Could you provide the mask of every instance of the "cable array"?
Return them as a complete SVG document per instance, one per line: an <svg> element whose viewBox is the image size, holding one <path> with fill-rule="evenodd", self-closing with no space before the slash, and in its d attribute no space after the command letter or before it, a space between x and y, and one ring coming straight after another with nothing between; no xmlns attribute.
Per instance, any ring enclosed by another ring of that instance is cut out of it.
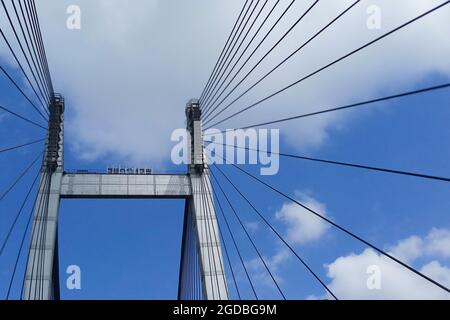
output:
<svg viewBox="0 0 450 320"><path fill-rule="evenodd" d="M210 78L207 86L204 90L200 102L201 103L205 142L242 149L248 151L269 153L290 159L313 162L319 165L330 165L339 167L420 179L445 182L450 182L448 177L357 163L312 157L284 152L271 152L257 148L230 145L210 140L217 132L207 131L254 109L261 104L345 60L422 19L447 6L450 1L445 1L394 28L310 73L301 77L296 81L229 115L224 115L226 111L289 61L298 56L305 47L309 46L329 29L350 14L362 1L358 0L351 3L321 28L257 80L229 102L228 100L245 82L297 26L307 14L311 12L319 1L312 1L310 5L268 51L264 52L261 59L252 65L244 75L240 73L249 65L251 60L284 18L295 1L290 2L256 47L248 54L269 16L275 17L277 13L276 7L280 4L277 0L267 15L241 52L242 44L234 51L235 46L229 45L227 51L232 58L221 68L216 68L214 76ZM332 298L339 299L320 277L263 214L231 177L216 164L211 169L206 169L206 176L210 174L214 182L213 195L229 234L242 266L255 298L260 298L253 283L251 272L246 268L244 254L240 248L231 224L227 219L219 196L214 189L218 189L236 218L243 231L269 275L281 297L286 298L276 281L276 277L271 273L270 266L265 259L240 218L239 213L232 201L231 193L223 188L222 183L213 171L217 171L223 179L245 202L266 226L279 239ZM238 128L242 130L315 117L329 113L375 106L382 102L397 100L450 89L449 82L351 103L339 106L314 108L316 111L249 124ZM393 256L350 230L331 220L270 184L224 158L225 165L234 167L244 175L264 186L275 194L289 200L306 211L397 264L443 290L449 292L446 286ZM236 281L234 269L230 271L236 290L243 281ZM252 26L257 25L257 21L262 15L263 9L255 17ZM248 36L252 27L249 28L243 39ZM240 299L242 296L242 289L237 291ZM238 33L239 28L235 26L234 32ZM233 129L219 131L225 133ZM224 246L227 239L223 237Z"/></svg>
<svg viewBox="0 0 450 320"><path fill-rule="evenodd" d="M254 272L249 266L248 254L258 262L279 299L287 299L286 290L270 260L265 254L266 248L250 230L232 196L237 195L249 210L298 262L302 270L333 299L340 299L304 254L290 242L269 218L264 215L260 206L230 174L217 165L205 166L193 192L202 215L197 215L188 200L185 210L180 266L178 298L184 300L207 299L206 292L209 287L214 300L224 299L222 288L229 293L232 287L237 299L262 299L264 293L260 292ZM332 19L248 87L242 86L274 53L311 13L318 10L320 0L312 0L303 12L293 13L296 0L246 0L218 57L200 96L200 105L204 130L212 129L252 110L275 97L363 51L448 5L450 1L445 1L362 45L293 82L230 114L230 108L295 57L332 27L351 14L363 0L353 1ZM17 68L0 64L0 72L9 82L11 86L38 115L38 121L9 107L0 106L1 111L47 132L50 112L55 95L35 0L14 1L0 0L5 22L0 29L0 41L5 43L6 52ZM47 166L44 160L30 183L0 244L0 257L4 256L12 237L26 212L27 204L34 198L33 205L26 222L8 286L6 300L11 297L26 239L31 233L31 250L25 265L31 272L29 276L23 275L21 298L45 299L48 281L44 276L46 264L47 237L52 169ZM317 218L410 272L448 293L450 288L397 258L349 228L326 217L281 189L223 158L227 166L234 169L242 176L270 191L272 195L286 199ZM338 106L318 107L316 111L247 124L239 129L246 129L288 122L346 110L359 110L384 102L441 92L450 88L449 82ZM439 182L450 182L450 177L331 159L326 159L284 152L270 152L281 157L320 164ZM0 195L1 202L15 191L43 157L42 151L8 185ZM40 138L27 141L0 148L1 155L43 144L47 138ZM296 15L287 30L279 30L290 14ZM265 52L261 50L278 31L281 35ZM269 153L268 150L243 146L231 146L249 151ZM232 281L221 288L222 269ZM24 285L29 285L28 296L24 297ZM262 57L254 62L259 53ZM237 97L231 98L238 91Z"/></svg>

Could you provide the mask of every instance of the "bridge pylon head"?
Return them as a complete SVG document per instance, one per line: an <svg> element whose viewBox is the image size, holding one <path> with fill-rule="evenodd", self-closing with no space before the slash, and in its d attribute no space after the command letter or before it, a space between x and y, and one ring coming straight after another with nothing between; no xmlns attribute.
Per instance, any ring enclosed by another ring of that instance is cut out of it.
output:
<svg viewBox="0 0 450 320"><path fill-rule="evenodd" d="M190 160L189 171L193 173L202 173L204 169L203 139L202 132L201 117L201 113L200 104L198 99L190 99L186 106L186 116L187 130L190 135L190 146L188 146L190 153Z"/></svg>
<svg viewBox="0 0 450 320"><path fill-rule="evenodd" d="M62 167L62 159L63 127L63 116L65 108L64 102L64 98L59 94L55 94L52 98L49 107L49 120L48 135L46 147L45 160L45 168L51 172L55 172L58 167Z"/></svg>

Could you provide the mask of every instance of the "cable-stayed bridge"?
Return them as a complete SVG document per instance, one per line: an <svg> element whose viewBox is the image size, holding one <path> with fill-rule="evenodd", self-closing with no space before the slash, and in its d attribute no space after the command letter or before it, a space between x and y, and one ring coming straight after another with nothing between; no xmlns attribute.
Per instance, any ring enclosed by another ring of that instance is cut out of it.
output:
<svg viewBox="0 0 450 320"><path fill-rule="evenodd" d="M36 6L34 0L12 1L1 0L3 13L6 19L1 26L6 26L11 30L0 30L2 43L24 79L16 77L6 65L0 65L1 76L11 83L11 89L20 93L24 100L36 114L35 119L24 116L12 106L0 105L0 109L18 121L23 121L42 130L42 135L30 142L1 148L0 153L8 153L39 144L44 144L43 151L34 158L0 194L0 201L9 196L21 181L32 174L29 192L25 194L7 234L0 237L0 260L13 233L22 233L22 239L8 287L7 299L11 298L11 289L14 281L22 281L21 298L27 300L41 300L60 299L58 239L58 218L61 199L185 199L184 221L179 270L178 298L182 300L222 300L242 298L236 276L235 264L231 261L230 252L234 251L255 299L260 297L242 253L241 246L228 219L235 218L269 278L280 299L289 299L266 257L244 222L230 195L223 186L228 185L271 232L299 263L299 271L308 273L327 293L330 298L340 298L302 255L262 212L257 203L251 201L245 189L241 188L233 177L216 164L210 165L204 151L205 130L220 126L241 115L258 108L261 104L286 91L299 86L304 82L399 32L407 32L410 26L422 20L431 18L437 11L448 10L450 1L444 1L408 21L399 21L396 27L358 47L349 49L347 53L312 72L301 76L295 81L232 113L225 113L273 73L299 54L323 33L361 4L360 0L353 2L264 75L247 88L241 86L270 55L315 8L320 1L312 1L310 5L267 51L262 50L269 36L283 20L295 2L246 0L199 98L189 100L185 109L187 129L189 136L189 162L185 173L157 174L150 172L117 172L93 173L81 171L67 172L64 166L64 125L65 103L63 95L55 93ZM445 292L450 293L449 288L403 261L349 228L325 216L264 178L255 175L225 158L223 162L237 174L252 181L272 193L298 206L332 227L397 264L407 273L412 273ZM261 122L251 123L238 129L257 128L346 110L370 108L380 102L397 100L407 97L424 96L450 89L450 83L446 82L389 95L370 98L340 106L318 107L317 111ZM450 177L440 176L389 168L279 152L277 156L318 163L329 166L345 167L402 177L427 180L442 184L450 183ZM26 257L25 274L18 274L18 264L22 256ZM269 152L245 146L232 147L248 151ZM17 230L19 219L27 220L25 230ZM262 51L262 57L253 65L250 60ZM32 212L24 212L25 205L33 202ZM230 98L239 89L243 89L236 97ZM236 294L235 298L230 295L231 286ZM252 67L245 73L245 67Z"/></svg>

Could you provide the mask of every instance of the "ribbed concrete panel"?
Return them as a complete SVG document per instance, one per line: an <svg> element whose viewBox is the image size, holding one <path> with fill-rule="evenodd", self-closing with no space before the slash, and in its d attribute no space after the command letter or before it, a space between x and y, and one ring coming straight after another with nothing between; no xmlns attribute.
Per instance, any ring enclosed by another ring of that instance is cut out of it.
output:
<svg viewBox="0 0 450 320"><path fill-rule="evenodd" d="M189 213L194 217L197 233L197 239L198 249L201 267L201 274L203 283L204 297L208 300L229 300L229 295L227 285L220 240L219 229L213 200L211 192L212 188L208 175L203 173L200 175L192 175L191 179L193 191L193 196L189 203Z"/></svg>

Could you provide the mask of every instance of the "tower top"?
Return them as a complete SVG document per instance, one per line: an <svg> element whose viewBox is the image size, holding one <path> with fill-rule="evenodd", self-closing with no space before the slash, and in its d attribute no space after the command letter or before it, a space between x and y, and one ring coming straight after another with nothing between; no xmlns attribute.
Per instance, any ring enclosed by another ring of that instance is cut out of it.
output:
<svg viewBox="0 0 450 320"><path fill-rule="evenodd" d="M203 149L203 141L201 123L201 111L199 101L198 99L190 99L186 106L186 114L187 130L190 135L190 146L188 146L190 149L190 172L202 172L204 168Z"/></svg>
<svg viewBox="0 0 450 320"><path fill-rule="evenodd" d="M65 107L64 104L64 98L59 94L55 94L52 98L49 107L49 122L48 135L46 147L46 155L45 164L47 168L50 172L54 172L58 167L62 170L63 127L63 116Z"/></svg>
<svg viewBox="0 0 450 320"><path fill-rule="evenodd" d="M192 99L190 100L189 100L186 106L186 114L188 127L189 129L189 124L193 121L200 121L201 116L201 112L199 100L197 99Z"/></svg>

